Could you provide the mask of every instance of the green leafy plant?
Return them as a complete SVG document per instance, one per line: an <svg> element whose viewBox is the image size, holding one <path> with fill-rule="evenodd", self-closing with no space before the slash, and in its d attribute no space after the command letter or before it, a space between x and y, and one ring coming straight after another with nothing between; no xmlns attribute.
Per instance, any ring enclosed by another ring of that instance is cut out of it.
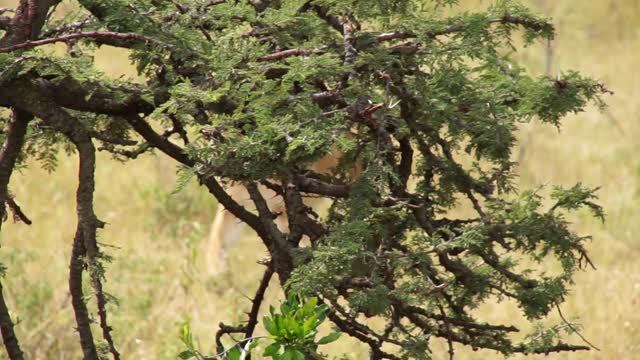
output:
<svg viewBox="0 0 640 360"><path fill-rule="evenodd" d="M332 343L340 337L341 332L333 332L317 340L318 328L325 320L329 307L324 304L318 304L318 299L314 297L310 298L305 301L297 295L290 293L287 299L282 302L278 310L270 305L269 315L263 317L263 324L269 335L265 336L255 336L241 341L226 350L222 349L220 353L215 356L204 356L195 347L192 334L189 326L189 322L185 322L181 327L179 336L186 349L179 353L178 357L182 359L211 359L222 358L230 360L242 360L248 357L253 349L258 346L260 339L269 339L273 342L266 347L262 355L277 360L303 360L309 358L318 359L325 358L317 352L318 346Z"/></svg>
<svg viewBox="0 0 640 360"><path fill-rule="evenodd" d="M329 309L325 304L318 305L318 300L315 296L303 303L296 295L290 294L286 302L281 303L280 313L276 313L276 309L271 305L270 310L270 316L263 317L263 325L270 335L268 336L275 341L267 347L263 354L277 360L300 359L305 359L305 353L310 356L317 357L317 346L331 343L339 338L341 332L334 332L321 338L316 342L319 326L326 318L326 314Z"/></svg>

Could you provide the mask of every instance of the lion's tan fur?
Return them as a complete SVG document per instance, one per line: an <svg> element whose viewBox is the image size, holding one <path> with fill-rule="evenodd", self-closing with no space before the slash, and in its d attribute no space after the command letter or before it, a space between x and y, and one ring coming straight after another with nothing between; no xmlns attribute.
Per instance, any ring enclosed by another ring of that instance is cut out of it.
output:
<svg viewBox="0 0 640 360"><path fill-rule="evenodd" d="M208 258L206 263L210 274L215 275L224 270L226 266L226 261L225 256L228 249L243 236L244 228L243 224L232 214L223 207L219 205L208 238L206 253ZM286 215L286 210L282 198L273 191L261 185L259 187L260 191L267 202L270 209L273 213L280 214L276 219L276 224L281 231L288 231L288 223ZM311 166L310 170L320 174L331 174L333 170L337 167L340 158L340 154L337 150L332 153L320 159ZM228 194L241 205L248 208L253 207L246 188L241 184L236 182L231 184L227 189ZM317 206L320 201L316 200L305 199L305 203L310 206ZM353 171L352 176L358 176L362 171L358 165Z"/></svg>

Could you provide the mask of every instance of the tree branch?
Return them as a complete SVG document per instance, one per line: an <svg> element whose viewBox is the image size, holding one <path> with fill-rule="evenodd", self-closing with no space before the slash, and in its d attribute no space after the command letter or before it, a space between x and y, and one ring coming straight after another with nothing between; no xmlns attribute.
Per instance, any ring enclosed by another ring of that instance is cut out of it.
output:
<svg viewBox="0 0 640 360"><path fill-rule="evenodd" d="M312 50L300 48L293 49L285 50L271 54L265 55L259 58L258 57L258 61L265 62L281 60L289 57L296 56L305 56L313 54L320 54L324 52L317 50Z"/></svg>
<svg viewBox="0 0 640 360"><path fill-rule="evenodd" d="M10 197L8 191L8 185L24 141L28 124L32 117L31 115L22 111L14 108L12 114L6 133L6 139L0 151L0 219L4 218L6 209L4 205ZM0 231L2 226L0 221Z"/></svg>
<svg viewBox="0 0 640 360"><path fill-rule="evenodd" d="M28 124L32 117L31 115L17 109L13 109L12 116L9 123L6 135L6 139L0 151L0 219L5 218L5 204L9 197L8 190L8 185L18 157L25 138ZM9 313L9 311L2 294L2 286L0 282L0 329L5 347L11 360L23 360L23 354L17 338L13 329L14 325ZM1 219L0 221L0 231L2 227Z"/></svg>
<svg viewBox="0 0 640 360"><path fill-rule="evenodd" d="M343 32L343 27L342 22L337 16L329 14L329 8L326 6L314 5L312 0L308 0L300 9L299 12L304 12L312 10L318 15L318 17L322 19L335 30L342 34Z"/></svg>
<svg viewBox="0 0 640 360"><path fill-rule="evenodd" d="M37 38L46 20L50 8L58 4L62 0L21 0L15 12L13 19L6 30L6 34L0 41L0 48L14 45L28 40Z"/></svg>
<svg viewBox="0 0 640 360"><path fill-rule="evenodd" d="M289 183L285 188L285 192L284 196L289 223L290 233L290 241L297 245L298 245L303 233L309 236L311 243L315 245L318 239L327 234L327 229L318 222L309 217L309 213L313 213L311 209L304 204L302 197L295 184L296 183Z"/></svg>
<svg viewBox="0 0 640 360"><path fill-rule="evenodd" d="M37 4L35 0L27 1L21 0L12 20L6 17L0 17L0 28L6 31L0 42L0 48L18 43L38 36L46 18L49 9L61 0L41 0ZM25 137L28 123L31 119L32 115L14 107L7 131L7 136L0 153L0 219L4 218L5 210L5 205L8 195L8 185ZM0 329L5 347L11 360L23 360L23 353L13 329L14 325L12 321L2 293L2 286L0 282ZM0 80L5 71L0 72ZM2 225L0 220L0 231Z"/></svg>
<svg viewBox="0 0 640 360"><path fill-rule="evenodd" d="M215 340L217 348L220 350L224 349L224 346L222 342L222 338L225 334L240 333L245 333L247 328L245 325L235 326L230 326L220 322L219 325L219 329L216 333Z"/></svg>
<svg viewBox="0 0 640 360"><path fill-rule="evenodd" d="M274 0L248 0L254 8L257 13L261 13L265 11L271 4Z"/></svg>
<svg viewBox="0 0 640 360"><path fill-rule="evenodd" d="M130 146L137 145L137 141L120 138L115 137L108 134L96 131L89 131L88 134L90 137L95 138L104 142L113 144L117 145Z"/></svg>
<svg viewBox="0 0 640 360"><path fill-rule="evenodd" d="M412 172L413 156L413 149L410 142L409 137L405 137L399 140L401 155L400 163L398 168L398 172L400 179L400 186L403 192L406 191L408 182Z"/></svg>
<svg viewBox="0 0 640 360"><path fill-rule="evenodd" d="M400 360L400 357L393 355L382 350L382 344L381 342L366 335L367 334L375 336L377 335L368 328L363 329L359 327L364 325L359 325L358 321L341 319L337 312L340 312L345 315L344 311L339 311L343 308L335 301L331 301L332 307L337 311L330 311L327 315L332 322L337 325L340 330L366 344L369 345L371 352L370 360L379 360L383 359Z"/></svg>
<svg viewBox="0 0 640 360"><path fill-rule="evenodd" d="M267 266L255 295L252 300L252 306L250 311L248 314L248 321L246 325L244 334L245 338L249 338L253 336L253 333L258 322L258 319L260 307L264 299L264 297L270 281L274 273L273 264L270 261Z"/></svg>
<svg viewBox="0 0 640 360"><path fill-rule="evenodd" d="M551 353L558 352L564 352L569 351L573 352L578 351L587 351L591 349L590 347L586 346L573 345L561 343L560 344L554 345L547 348L539 349L535 349L532 351L527 349L525 345L514 347L513 350L514 352L525 353L543 354L547 355Z"/></svg>
<svg viewBox="0 0 640 360"><path fill-rule="evenodd" d="M275 270L277 271L283 284L289 276L292 269L292 261L290 253L290 246L287 242L283 234L277 227L273 220L277 215L270 210L264 198L255 183L249 183L244 185L247 189L250 197L257 209L259 220L267 236L263 240L268 248L273 260Z"/></svg>
<svg viewBox="0 0 640 360"><path fill-rule="evenodd" d="M304 175L295 175L293 176L295 184L302 192L337 198L349 198L350 186L346 185L339 185L327 183L317 179Z"/></svg>
<svg viewBox="0 0 640 360"><path fill-rule="evenodd" d="M11 24L11 18L7 16L0 16L0 30L8 30Z"/></svg>
<svg viewBox="0 0 640 360"><path fill-rule="evenodd" d="M1 328L3 342L8 356L10 360L24 360L24 354L19 346L19 342L13 330L14 325L9 313L9 310L4 299L2 283L0 281L0 330Z"/></svg>
<svg viewBox="0 0 640 360"><path fill-rule="evenodd" d="M518 16L506 14L503 17L489 20L489 24L499 24L497 23L518 25L537 31L548 31L553 32L554 28L552 24L548 22L538 22ZM439 36L446 35L463 31L467 29L467 27L463 25L452 25L441 30L427 32L426 35L432 38Z"/></svg>
<svg viewBox="0 0 640 360"><path fill-rule="evenodd" d="M378 43L395 40L402 39L414 38L418 36L414 33L410 32L406 32L400 31L402 32L392 32L384 33L377 35L375 39Z"/></svg>
<svg viewBox="0 0 640 360"><path fill-rule="evenodd" d="M70 139L78 151L79 157L79 163L78 186L76 194L76 202L78 223L74 240L70 262L69 285L72 298L72 302L84 355L86 359L98 359L93 337L90 326L91 322L85 301L82 286L82 273L87 265L90 271L91 282L96 293L98 308L103 335L108 344L115 359L119 359L119 355L115 348L110 334L111 328L107 325L106 300L101 284L102 270L99 260L101 255L96 238L97 228L102 228L105 224L96 218L93 208L93 196L95 188L95 149L91 141L89 134L78 121L47 98L40 95L37 89L22 83L23 86L13 86L12 100L21 108L28 108L30 112L43 120ZM85 256L88 263L83 260Z"/></svg>
<svg viewBox="0 0 640 360"><path fill-rule="evenodd" d="M400 304L399 299L396 304L406 311L409 312L418 314L434 320L445 322L445 321L453 325L458 326L463 328L494 331L513 332L517 332L520 330L514 326L500 325L482 324L457 318L450 317L443 313L439 314L429 312L419 307Z"/></svg>
<svg viewBox="0 0 640 360"><path fill-rule="evenodd" d="M131 41L147 43L156 43L168 48L170 45L164 43L154 39L135 33L128 33L106 32L92 31L94 32L84 32L58 36L58 37L32 41L28 41L10 46L0 48L0 53L7 53L19 50L31 48L39 46L51 44L59 42L65 42L77 39L89 38L94 39L114 39L122 41Z"/></svg>
<svg viewBox="0 0 640 360"><path fill-rule="evenodd" d="M85 27L94 23L95 23L95 20L90 14L85 20L71 23L60 26L46 31L39 36L40 39L45 39L54 37L62 35L71 32L76 32L81 30Z"/></svg>
<svg viewBox="0 0 640 360"><path fill-rule="evenodd" d="M14 221L15 221L19 220L28 225L32 225L32 221L26 216L20 207L15 201L14 197L10 192L7 198L7 204L9 208L13 214ZM2 218L1 216L0 219Z"/></svg>
<svg viewBox="0 0 640 360"><path fill-rule="evenodd" d="M84 296L82 284L82 274L85 265L82 259L86 252L82 230L79 225L74 238L69 267L69 287L77 328L79 334L82 349L85 359L94 360L98 359L97 352L93 341L93 337L90 326L91 324L87 307L84 301Z"/></svg>
<svg viewBox="0 0 640 360"><path fill-rule="evenodd" d="M345 16L342 22L344 49L344 66L349 68L348 73L344 75L339 86L340 89L345 88L349 82L357 81L358 75L354 66L358 51L356 48L356 40L353 31L353 25L349 17Z"/></svg>
<svg viewBox="0 0 640 360"><path fill-rule="evenodd" d="M602 350L594 345L589 341L576 329L574 325L569 322L564 316L558 303L555 304L555 305L559 315L565 324L575 333L587 344L592 348L598 351Z"/></svg>
<svg viewBox="0 0 640 360"><path fill-rule="evenodd" d="M102 228L105 224L96 218L93 208L93 195L95 188L95 149L88 134L78 130L81 124L75 123L73 132L64 132L76 146L79 156L79 180L77 194L78 229L74 243L72 261L70 268L79 273L73 274L74 281L72 285L70 276L70 288L76 291L74 302L74 309L77 313L76 318L81 318L86 315L86 306L82 297L82 269L84 265L81 257L87 255L91 282L96 294L98 312L103 335L115 360L119 360L119 354L115 347L111 334L111 327L107 324L106 298L101 284L102 272L102 265L98 262L101 256L96 237L97 228ZM80 329L87 319L82 319L78 324L85 356L90 358L96 350L94 343L87 343L91 338L91 328ZM82 246L76 243L82 242Z"/></svg>
<svg viewBox="0 0 640 360"><path fill-rule="evenodd" d="M137 132L152 146L160 150L175 160L184 165L191 167L195 166L195 162L188 157L181 148L154 131L151 126L137 115L131 114L125 118ZM239 219L246 223L263 238L268 238L266 233L258 217L248 211L229 196L215 179L214 177L198 175L200 182L205 185L221 204L235 216Z"/></svg>

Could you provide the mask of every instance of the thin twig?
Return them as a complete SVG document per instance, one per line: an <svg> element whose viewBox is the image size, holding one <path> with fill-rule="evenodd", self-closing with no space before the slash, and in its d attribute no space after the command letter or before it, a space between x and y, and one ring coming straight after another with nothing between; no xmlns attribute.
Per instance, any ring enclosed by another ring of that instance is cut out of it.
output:
<svg viewBox="0 0 640 360"><path fill-rule="evenodd" d="M24 112L14 108L12 112L12 116L7 128L4 143L0 151L0 219L4 218L5 210L4 202L8 199L8 185L16 163L25 140L28 124L32 116ZM0 331L4 345L10 360L22 360L24 356L14 330L14 324L2 293L2 286L0 283ZM2 222L0 220L0 230L2 226Z"/></svg>
<svg viewBox="0 0 640 360"><path fill-rule="evenodd" d="M437 305L441 314L443 318L443 320L447 329L448 334L452 334L452 330L451 325L447 319L446 313L440 301L440 299L437 299ZM447 339L449 358L451 360L455 359L454 358L455 350L454 352L453 342L450 335L446 337L448 338Z"/></svg>
<svg viewBox="0 0 640 360"><path fill-rule="evenodd" d="M264 62L281 60L289 57L296 56L305 56L313 54L322 53L322 51L318 50L311 50L299 48L294 49L290 49L270 54L262 56L257 60Z"/></svg>
<svg viewBox="0 0 640 360"><path fill-rule="evenodd" d="M39 36L39 39L45 39L60 35L66 33L71 32L75 32L81 30L86 26L95 23L95 19L90 14L86 19L81 21L75 22L51 29L45 32Z"/></svg>
<svg viewBox="0 0 640 360"><path fill-rule="evenodd" d="M201 25L197 25L198 28L206 39L208 40L206 41L212 42L213 40L212 38L206 29ZM172 0L171 2L173 3L176 8L180 13L181 14L186 14L188 10L185 7L178 3Z"/></svg>
<svg viewBox="0 0 640 360"><path fill-rule="evenodd" d="M225 350L215 355L214 354L214 358L220 358L222 359L225 354L226 354L234 348L241 345L241 344L246 342L251 341L258 339L268 338L269 337L262 335L264 336L257 336L246 338L242 340L239 341L232 346Z"/></svg>
<svg viewBox="0 0 640 360"><path fill-rule="evenodd" d="M14 198L15 197L10 194L9 193L7 200L7 204L9 208L12 212L14 221L15 221L19 220L28 225L32 225L32 222L24 213L21 209L19 205L15 202Z"/></svg>
<svg viewBox="0 0 640 360"><path fill-rule="evenodd" d="M597 347L590 342L565 318L562 312L558 303L555 304L559 315L565 324L575 333L587 344L597 351L601 351L601 349Z"/></svg>
<svg viewBox="0 0 640 360"><path fill-rule="evenodd" d="M226 0L213 0L211 1L204 6L207 8L217 5L221 4L226 3Z"/></svg>
<svg viewBox="0 0 640 360"><path fill-rule="evenodd" d="M96 131L89 131L89 136L101 140L101 141L117 145L132 146L137 145L137 141L120 138L104 133Z"/></svg>
<svg viewBox="0 0 640 360"><path fill-rule="evenodd" d="M21 64L29 60L36 59L36 57L34 56L28 55L30 56L25 56L21 57L14 61L3 69L0 73L0 85L2 85L3 79L5 79L10 72L16 67Z"/></svg>
<svg viewBox="0 0 640 360"><path fill-rule="evenodd" d="M219 329L216 333L215 340L216 344L219 348L223 348L223 345L221 340L223 335L227 334L238 333L244 333L246 330L246 326L242 325L243 326L230 326L220 322L219 325Z"/></svg>
<svg viewBox="0 0 640 360"><path fill-rule="evenodd" d="M342 21L344 49L344 66L349 68L348 73L344 74L339 86L340 89L346 88L348 83L357 80L358 76L354 66L358 52L356 48L356 39L353 33L353 29L352 18L345 16Z"/></svg>
<svg viewBox="0 0 640 360"><path fill-rule="evenodd" d="M265 293L269 285L269 283L274 273L273 267L271 263L269 263L254 297L252 300L252 308L248 314L249 318L246 327L245 334L245 338L249 338L252 336L258 321L259 310L264 298Z"/></svg>
<svg viewBox="0 0 640 360"><path fill-rule="evenodd" d="M99 31L94 31L92 32L84 32L65 35L53 38L31 41L29 41L3 48L0 48L0 53L6 53L18 50L31 48L39 46L51 44L59 42L66 42L72 40L84 38L101 39L114 39L127 41L128 40L139 41L139 42L160 44L168 47L169 45L149 37L134 33L123 33Z"/></svg>
<svg viewBox="0 0 640 360"><path fill-rule="evenodd" d="M393 32L383 33L377 36L376 37L376 41L380 43L381 42L389 41L393 40L402 39L412 38L416 37L416 34L408 32L404 32L398 31L400 32Z"/></svg>

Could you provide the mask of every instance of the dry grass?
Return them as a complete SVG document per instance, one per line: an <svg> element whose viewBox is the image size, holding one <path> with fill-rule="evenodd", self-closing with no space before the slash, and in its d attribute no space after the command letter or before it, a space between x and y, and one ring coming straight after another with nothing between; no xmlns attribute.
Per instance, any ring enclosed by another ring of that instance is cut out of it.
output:
<svg viewBox="0 0 640 360"><path fill-rule="evenodd" d="M554 128L532 124L521 129L521 188L550 184L571 184L579 180L590 186L602 186L599 195L609 217L604 225L582 213L573 217L575 228L581 233L595 236L590 248L598 270L580 273L563 311L567 317L580 316L585 327L583 334L603 350L598 352L549 355L550 359L632 359L640 350L640 302L640 244L634 235L640 233L640 195L637 183L640 175L639 142L635 141L640 135L640 73L637 69L640 51L640 3L635 0L563 1L543 0L526 2L554 19L559 33L553 57L553 71L572 68L600 78L617 94L609 99L610 108L604 115L594 110L567 118L560 133ZM196 185L172 196L174 164L159 155L146 157L127 167L102 155L98 164L97 214L110 225L100 235L114 259L108 270L107 290L121 300L110 310L117 344L126 359L172 359L180 347L177 335L178 324L189 318L203 350L212 352L213 334L219 322L237 323L251 306L246 297L252 294L262 268L255 262L266 254L254 236L247 236L230 254L231 266L227 276L208 280L203 274L203 242L216 204ZM21 205L35 223L31 226L7 223L3 232L0 261L8 267L5 283L7 299L14 319L18 319L17 332L30 359L75 359L80 357L66 284L67 264L75 222L73 202L76 166L76 157L62 157L57 173L47 174L34 165L13 177L11 187ZM481 318L515 324L526 330L516 308L503 304L488 304L477 311ZM131 71L123 54L105 50L96 55L99 66L112 77ZM536 45L518 54L517 58L535 73L543 73L545 65L544 46ZM331 352L347 354L352 359L366 359L365 349L344 338ZM461 359L502 358L494 353L459 349ZM445 349L438 344L434 349L434 359L446 359ZM267 297L273 302L280 295L274 286ZM571 340L579 344L580 339L574 336Z"/></svg>

